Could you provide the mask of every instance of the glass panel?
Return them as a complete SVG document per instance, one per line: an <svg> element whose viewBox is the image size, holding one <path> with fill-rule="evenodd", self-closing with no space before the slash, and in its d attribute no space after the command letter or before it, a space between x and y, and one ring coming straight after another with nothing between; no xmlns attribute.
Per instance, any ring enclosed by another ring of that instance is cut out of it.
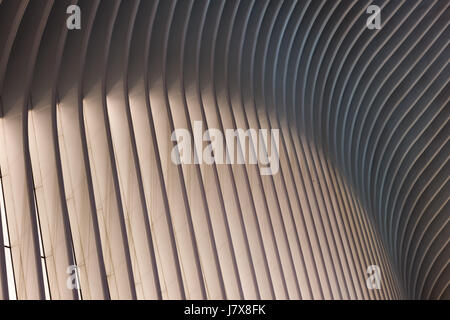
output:
<svg viewBox="0 0 450 320"><path fill-rule="evenodd" d="M11 248L10 247L11 245L9 239L9 234L5 207L3 189L1 178L0 175L0 212L3 236L4 240L5 259L7 276L7 283L9 295L9 300L17 300L16 287L15 282L13 265Z"/></svg>
<svg viewBox="0 0 450 320"><path fill-rule="evenodd" d="M3 195L3 189L1 181L0 180L0 210L2 229L4 241L4 245L9 247L10 245L9 241L7 225L6 218L6 214Z"/></svg>
<svg viewBox="0 0 450 320"><path fill-rule="evenodd" d="M48 279L47 268L45 258L45 254L42 240L40 223L37 203L36 194L34 191L34 195L35 211L38 230L38 234L40 253L42 270L43 274L43 278L45 293L45 298L46 300L50 300L51 298Z"/></svg>
<svg viewBox="0 0 450 320"><path fill-rule="evenodd" d="M16 288L13 269L12 258L11 249L6 247L5 248L6 267L7 273L8 286L9 298L11 300L17 300Z"/></svg>

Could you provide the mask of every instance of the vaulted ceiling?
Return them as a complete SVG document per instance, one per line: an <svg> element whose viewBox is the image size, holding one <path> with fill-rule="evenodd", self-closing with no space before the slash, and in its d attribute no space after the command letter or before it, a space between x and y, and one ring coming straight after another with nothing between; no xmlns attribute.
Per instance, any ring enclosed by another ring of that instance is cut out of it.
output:
<svg viewBox="0 0 450 320"><path fill-rule="evenodd" d="M39 299L260 299L450 299L449 242L449 129L450 2L441 0L404 0L198 1L0 0L0 148L1 194L0 246L0 298ZM173 164L171 133L178 128L193 130L194 121L201 121L205 129L279 129L279 171L273 175L260 175L259 164ZM81 29L67 29L68 6L80 7ZM367 27L369 5L380 7L380 29ZM80 273L80 288L73 290L69 285L74 265ZM381 277L379 289L369 287L371 270Z"/></svg>

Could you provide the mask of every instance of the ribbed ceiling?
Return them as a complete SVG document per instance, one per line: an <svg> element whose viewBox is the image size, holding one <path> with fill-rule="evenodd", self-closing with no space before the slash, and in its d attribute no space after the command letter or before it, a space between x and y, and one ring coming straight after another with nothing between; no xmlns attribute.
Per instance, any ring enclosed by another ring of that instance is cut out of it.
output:
<svg viewBox="0 0 450 320"><path fill-rule="evenodd" d="M19 299L226 299L450 299L449 240L449 152L450 1L442 0L403 0L199 1L0 0L0 165L4 207L0 229L0 276L0 298L7 299L12 290ZM181 127L193 133L196 121L201 121L204 129L279 129L279 171L273 175L260 175L260 164L173 164L171 133ZM73 3L81 8L81 30L66 28L67 7ZM381 289L367 288L367 267L374 265L381 269ZM368 6L377 5L381 10L381 29L367 28ZM80 271L81 290L67 289L68 266L77 265Z"/></svg>

